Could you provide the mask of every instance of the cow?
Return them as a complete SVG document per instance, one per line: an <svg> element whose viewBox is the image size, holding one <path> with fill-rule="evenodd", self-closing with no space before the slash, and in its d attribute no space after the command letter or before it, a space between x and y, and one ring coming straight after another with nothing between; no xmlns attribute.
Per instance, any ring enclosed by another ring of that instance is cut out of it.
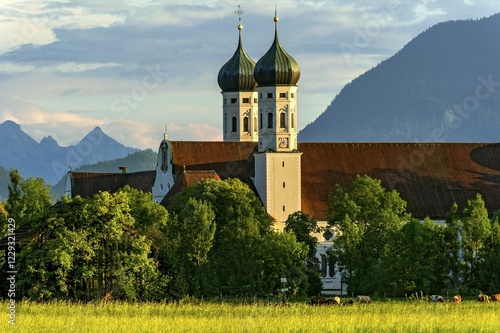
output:
<svg viewBox="0 0 500 333"><path fill-rule="evenodd" d="M455 295L453 298L452 302L455 303L460 303L462 299L460 295Z"/></svg>
<svg viewBox="0 0 500 333"><path fill-rule="evenodd" d="M489 296L484 294L480 294L478 297L478 301L480 302L484 302L485 303L489 302Z"/></svg>
<svg viewBox="0 0 500 333"><path fill-rule="evenodd" d="M363 295L359 295L356 297L359 303L365 303L367 304L372 302L371 298L370 297L370 296Z"/></svg>
<svg viewBox="0 0 500 333"><path fill-rule="evenodd" d="M310 300L309 305L341 305L341 302L339 297L337 296L333 298L328 298L328 299L323 296L312 296Z"/></svg>
<svg viewBox="0 0 500 333"><path fill-rule="evenodd" d="M500 301L500 294L494 294L492 295L491 296L491 301Z"/></svg>
<svg viewBox="0 0 500 333"><path fill-rule="evenodd" d="M341 305L345 306L350 306L354 305L354 301L352 300L353 299L349 300Z"/></svg>
<svg viewBox="0 0 500 333"><path fill-rule="evenodd" d="M321 305L326 303L326 298L323 296L314 296L310 298L310 300L309 304L312 305Z"/></svg>
<svg viewBox="0 0 500 333"><path fill-rule="evenodd" d="M340 297L336 296L333 298L326 299L326 300L325 304L330 305L341 305Z"/></svg>
<svg viewBox="0 0 500 333"><path fill-rule="evenodd" d="M427 295L426 298L429 302L431 302L444 303L444 298L440 295Z"/></svg>

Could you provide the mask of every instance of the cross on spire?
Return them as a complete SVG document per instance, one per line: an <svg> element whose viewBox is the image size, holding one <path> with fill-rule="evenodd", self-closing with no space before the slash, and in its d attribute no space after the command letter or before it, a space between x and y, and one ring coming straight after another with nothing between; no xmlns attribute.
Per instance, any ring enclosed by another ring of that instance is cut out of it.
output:
<svg viewBox="0 0 500 333"><path fill-rule="evenodd" d="M241 24L241 18L242 16L245 12L242 10L240 5L237 6L238 9L234 12L234 14L238 15L239 21Z"/></svg>

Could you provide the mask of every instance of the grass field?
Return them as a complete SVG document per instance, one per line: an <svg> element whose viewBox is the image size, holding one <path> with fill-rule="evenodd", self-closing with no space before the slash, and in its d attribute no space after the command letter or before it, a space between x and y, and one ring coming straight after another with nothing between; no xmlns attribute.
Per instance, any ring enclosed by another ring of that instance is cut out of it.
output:
<svg viewBox="0 0 500 333"><path fill-rule="evenodd" d="M360 332L500 332L500 303L481 303L474 301L466 301L459 304L448 303L444 304L405 301L391 302L376 301L369 305L339 306L310 306L303 303L291 303L285 306L276 305L212 303L190 304L122 303L114 302L106 304L83 304L59 302L49 303L16 302L16 318L15 325L8 324L8 302L0 303L4 313L0 328L0 332L107 332L111 333L126 332Z"/></svg>

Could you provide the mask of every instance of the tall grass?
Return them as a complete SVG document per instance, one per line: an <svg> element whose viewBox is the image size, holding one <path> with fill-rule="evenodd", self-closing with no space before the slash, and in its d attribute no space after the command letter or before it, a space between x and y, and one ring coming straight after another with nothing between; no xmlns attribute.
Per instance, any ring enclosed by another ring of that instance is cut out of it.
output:
<svg viewBox="0 0 500 333"><path fill-rule="evenodd" d="M470 301L457 304L450 303L438 304L404 301L406 302L375 302L371 304L349 306L309 306L305 304L292 304L285 306L249 304L245 305L219 304L212 303L192 304L123 303L115 302L107 304L86 304L59 302L47 303L19 302L16 308L16 326L8 325L7 302L0 303L5 315L0 327L0 332L102 332L106 333L131 332L364 332L498 332L500 328L500 303L481 303Z"/></svg>

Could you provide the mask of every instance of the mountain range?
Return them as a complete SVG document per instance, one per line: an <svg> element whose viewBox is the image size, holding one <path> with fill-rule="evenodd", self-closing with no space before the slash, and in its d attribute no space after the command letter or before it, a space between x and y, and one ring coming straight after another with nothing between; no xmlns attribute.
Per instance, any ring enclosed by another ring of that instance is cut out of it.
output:
<svg viewBox="0 0 500 333"><path fill-rule="evenodd" d="M355 79L344 87L322 114L299 133L299 141L334 142L494 142L500 141L500 40L500 13L486 18L475 20L450 21L437 24L418 35L394 55Z"/></svg>
<svg viewBox="0 0 500 333"><path fill-rule="evenodd" d="M47 136L38 143L21 129L20 125L12 121L6 121L0 125L0 166L6 169L17 168L23 178L34 177L42 177L49 184L56 184L67 172L69 168L77 168L84 165L88 165L103 161L121 158L138 151L137 148L126 147L107 135L98 127L89 132L78 144L65 147L61 147L53 137Z"/></svg>

